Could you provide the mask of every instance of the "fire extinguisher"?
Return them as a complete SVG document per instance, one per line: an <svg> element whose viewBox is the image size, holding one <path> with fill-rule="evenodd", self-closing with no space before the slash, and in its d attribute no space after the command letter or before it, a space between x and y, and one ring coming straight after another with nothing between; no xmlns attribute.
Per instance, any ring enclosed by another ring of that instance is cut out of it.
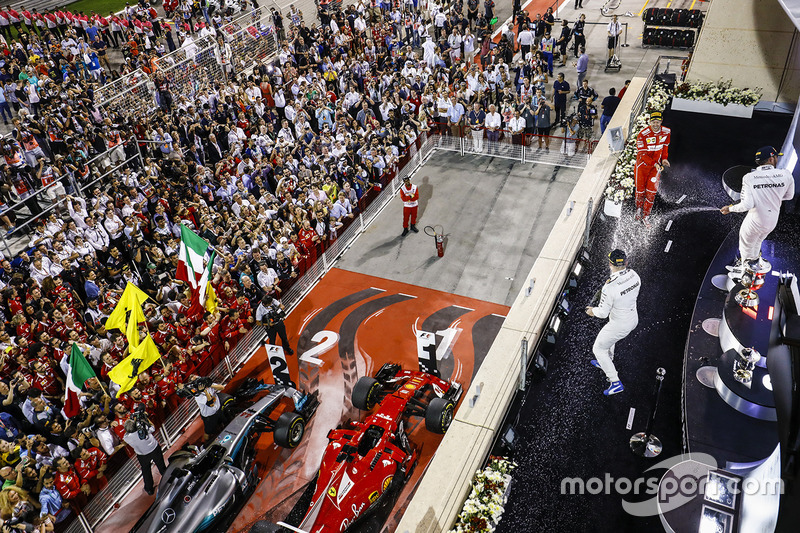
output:
<svg viewBox="0 0 800 533"><path fill-rule="evenodd" d="M444 241L445 235L443 231L443 228L440 224L435 226L426 226L424 229L426 235L433 237L435 241L437 256L441 258L444 254Z"/></svg>

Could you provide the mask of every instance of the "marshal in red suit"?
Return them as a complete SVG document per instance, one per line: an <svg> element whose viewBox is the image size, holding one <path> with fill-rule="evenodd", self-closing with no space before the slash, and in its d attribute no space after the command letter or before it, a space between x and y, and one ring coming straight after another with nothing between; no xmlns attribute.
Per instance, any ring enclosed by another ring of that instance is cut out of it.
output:
<svg viewBox="0 0 800 533"><path fill-rule="evenodd" d="M409 226L411 231L418 233L416 226L419 194L417 186L411 183L409 177L403 178L403 184L400 189L400 194L403 205L403 231L402 236L409 234Z"/></svg>
<svg viewBox="0 0 800 533"><path fill-rule="evenodd" d="M636 220L642 220L647 226L648 220L659 185L660 173L663 167L669 167L668 154L668 148L670 141L670 129L662 126L662 114L656 111L650 114L650 124L637 135L637 156L635 170L635 184Z"/></svg>

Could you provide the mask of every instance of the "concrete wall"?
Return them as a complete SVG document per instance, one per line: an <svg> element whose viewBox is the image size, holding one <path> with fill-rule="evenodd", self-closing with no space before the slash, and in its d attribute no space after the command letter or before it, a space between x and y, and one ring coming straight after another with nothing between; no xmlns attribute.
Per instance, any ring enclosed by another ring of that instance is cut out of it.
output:
<svg viewBox="0 0 800 533"><path fill-rule="evenodd" d="M501 329L470 387L466 392L456 416L428 468L396 531L400 533L438 533L448 530L461 510L475 472L482 464L489 452L519 382L521 341L527 337L530 349L536 346L582 243L588 201L592 197L595 210L603 205L602 195L617 158L609 152L605 135L599 143L565 205L528 277L536 280L531 296L525 296L524 288L516 298ZM645 87L645 78L634 78L608 128L621 126L627 136L628 121L634 103ZM482 391L473 407L468 400L474 396L479 385ZM567 216L568 206L575 201L571 214Z"/></svg>
<svg viewBox="0 0 800 533"><path fill-rule="evenodd" d="M713 0L710 5L694 52L687 80L712 81L732 79L734 86L743 88L762 87L764 101L795 104L800 94L800 57L798 53L795 27L777 0Z"/></svg>

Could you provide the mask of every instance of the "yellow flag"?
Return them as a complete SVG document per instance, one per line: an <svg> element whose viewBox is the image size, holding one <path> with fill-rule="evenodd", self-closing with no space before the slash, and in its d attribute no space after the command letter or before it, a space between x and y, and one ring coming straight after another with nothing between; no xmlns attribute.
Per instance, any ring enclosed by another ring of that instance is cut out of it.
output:
<svg viewBox="0 0 800 533"><path fill-rule="evenodd" d="M209 281L207 285L205 307L205 309L209 312L213 313L217 309L218 303L215 291L210 281Z"/></svg>
<svg viewBox="0 0 800 533"><path fill-rule="evenodd" d="M131 389L136 383L138 378L138 374L144 371L157 361L160 357L157 347L150 335L148 334L141 344L132 351L129 356L114 367L108 374L112 381L120 385L120 389L117 395L117 397Z"/></svg>
<svg viewBox="0 0 800 533"><path fill-rule="evenodd" d="M133 317L134 313L132 312L127 324L126 331L126 335L129 345L129 351L133 351L133 350L140 345L139 322L134 316Z"/></svg>
<svg viewBox="0 0 800 533"><path fill-rule="evenodd" d="M144 320L143 312L141 309L141 304L148 300L149 296L144 292L133 284L128 282L122 296L107 320L105 327L106 330L114 329L127 330L126 322L127 312L131 311L141 317L136 323Z"/></svg>

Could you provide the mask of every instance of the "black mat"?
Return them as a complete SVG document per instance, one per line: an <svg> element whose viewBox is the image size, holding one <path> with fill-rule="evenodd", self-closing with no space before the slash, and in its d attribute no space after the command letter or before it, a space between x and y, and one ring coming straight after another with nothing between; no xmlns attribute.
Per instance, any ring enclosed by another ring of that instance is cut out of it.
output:
<svg viewBox="0 0 800 533"><path fill-rule="evenodd" d="M670 161L674 164L664 177L654 211L656 225L648 231L632 222L631 201L626 205L621 220L598 218L592 228L592 266L584 275L571 301L574 310L564 324L545 379L531 385L520 409L517 427L520 444L512 494L497 532L580 532L662 531L658 517L633 517L622 508L623 496L615 492L579 495L561 494L563 478L635 479L650 475L659 478L665 470L645 471L658 461L640 459L629 452L629 436L644 429L649 412L657 367L666 369L666 377L654 432L665 445L659 461L682 453L681 410L681 379L687 335L696 298L706 270L725 236L741 222L741 216L724 217L711 208L730 203L721 186L721 173L735 164L749 164L756 149L765 144L780 145L790 123L791 116L758 113L750 120L672 112L665 114L665 125L673 129ZM631 266L643 277L639 301L639 327L617 347L616 363L626 391L608 399L601 394L606 382L603 373L589 365L594 337L605 322L588 316L582 311L608 275L606 255L613 246L627 250ZM625 428L630 406L636 409L632 431ZM623 498L630 501L650 499L651 494L628 495Z"/></svg>

